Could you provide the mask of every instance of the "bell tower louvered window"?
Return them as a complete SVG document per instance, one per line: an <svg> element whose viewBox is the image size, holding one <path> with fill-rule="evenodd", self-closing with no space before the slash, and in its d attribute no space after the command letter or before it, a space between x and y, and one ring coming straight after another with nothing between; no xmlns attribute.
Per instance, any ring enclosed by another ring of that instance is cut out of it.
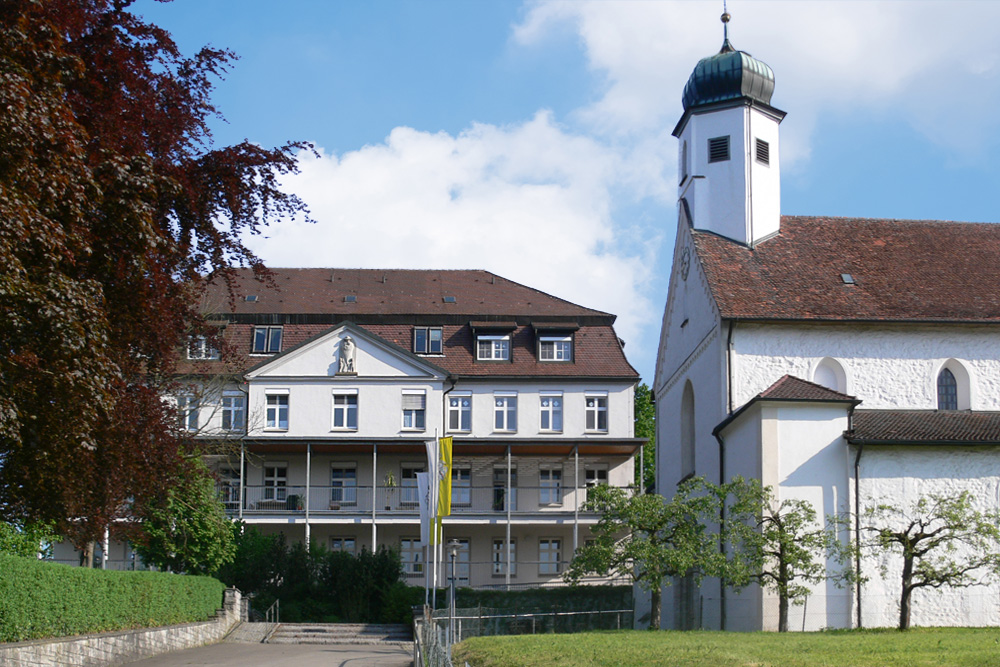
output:
<svg viewBox="0 0 1000 667"><path fill-rule="evenodd" d="M709 157L709 163L724 161L730 160L730 136L722 136L708 139Z"/></svg>
<svg viewBox="0 0 1000 667"><path fill-rule="evenodd" d="M755 141L755 157L757 162L768 167L769 163L769 142L757 138Z"/></svg>

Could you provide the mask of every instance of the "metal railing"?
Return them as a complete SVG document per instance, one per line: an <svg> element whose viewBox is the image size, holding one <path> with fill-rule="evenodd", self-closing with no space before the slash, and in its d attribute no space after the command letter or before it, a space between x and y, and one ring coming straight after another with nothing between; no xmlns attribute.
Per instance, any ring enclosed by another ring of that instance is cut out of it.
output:
<svg viewBox="0 0 1000 667"><path fill-rule="evenodd" d="M272 486L248 485L243 488L243 512L273 513L304 512L307 506L311 513L371 514L373 510L377 513L418 514L419 508L416 487L406 486L310 486ZM452 490L452 514L505 514L509 510L513 513L585 512L588 487L568 487L553 484L548 486L520 487L509 489L499 486L467 486L453 485ZM240 510L240 487L229 484L220 484L218 488L219 495L228 513L235 514ZM623 487L633 493L633 487Z"/></svg>

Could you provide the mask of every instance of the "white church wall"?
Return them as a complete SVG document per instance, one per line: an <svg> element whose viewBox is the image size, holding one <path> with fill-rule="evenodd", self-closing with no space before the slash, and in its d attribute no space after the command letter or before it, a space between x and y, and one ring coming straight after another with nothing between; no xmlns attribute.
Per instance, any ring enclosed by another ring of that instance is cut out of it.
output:
<svg viewBox="0 0 1000 667"><path fill-rule="evenodd" d="M1000 502L1000 447L969 448L953 447L870 447L864 447L860 468L861 507L885 502L898 506L910 505L923 495L934 494L955 495L963 491L970 491L978 509L996 511ZM1000 626L1000 584L994 583L986 586L932 590L920 589L913 593L911 621L912 626ZM893 627L897 625L901 582L902 560L898 553L880 558L866 557L862 563L863 574L870 579L862 588L862 622L865 627ZM883 578L878 569L884 564L888 574Z"/></svg>
<svg viewBox="0 0 1000 667"><path fill-rule="evenodd" d="M937 373L945 362L951 359L961 363L967 371L970 384L969 403L972 410L1000 410L1000 360L996 352L1000 345L1000 333L984 328L965 326L935 326L809 325L788 326L759 324L739 324L734 335L734 396L736 406L742 405L786 374L813 381L812 372L825 356L837 360L845 370L847 379L846 393L862 399L864 409L932 409L937 407Z"/></svg>

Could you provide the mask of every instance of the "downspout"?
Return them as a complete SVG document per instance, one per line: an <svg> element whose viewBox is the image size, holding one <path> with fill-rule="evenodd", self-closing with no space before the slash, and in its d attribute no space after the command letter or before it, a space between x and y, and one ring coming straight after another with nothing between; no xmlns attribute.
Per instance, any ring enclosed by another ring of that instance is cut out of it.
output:
<svg viewBox="0 0 1000 667"><path fill-rule="evenodd" d="M725 443L721 433L716 433L715 436L719 445L719 474L720 486L725 478ZM726 631L726 586L724 580L720 580L720 630ZM719 546L720 552L724 558L726 554L725 541L722 536L726 518L726 512L725 499L724 498L720 506L720 533Z"/></svg>
<svg viewBox="0 0 1000 667"><path fill-rule="evenodd" d="M856 580L855 584L857 603L857 627L862 629L862 584L860 576L861 561L860 552L861 535L860 518L860 462L863 450L863 443L859 442L857 453L854 464L854 472L855 494L854 503L855 525L855 570ZM849 416L848 430L853 432L853 413L854 409L852 406Z"/></svg>
<svg viewBox="0 0 1000 667"><path fill-rule="evenodd" d="M733 402L733 336L736 325L736 320L730 320L727 336L727 357L726 361L727 369L727 416L732 415L734 409Z"/></svg>

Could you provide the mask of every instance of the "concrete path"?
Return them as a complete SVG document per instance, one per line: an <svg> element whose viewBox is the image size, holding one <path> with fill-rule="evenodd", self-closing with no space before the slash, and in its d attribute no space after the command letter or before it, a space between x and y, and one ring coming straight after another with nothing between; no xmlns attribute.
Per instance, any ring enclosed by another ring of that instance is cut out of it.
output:
<svg viewBox="0 0 1000 667"><path fill-rule="evenodd" d="M174 652L130 663L138 667L242 667L247 666L294 667L412 667L412 649L393 646L319 645L284 645L223 643Z"/></svg>

